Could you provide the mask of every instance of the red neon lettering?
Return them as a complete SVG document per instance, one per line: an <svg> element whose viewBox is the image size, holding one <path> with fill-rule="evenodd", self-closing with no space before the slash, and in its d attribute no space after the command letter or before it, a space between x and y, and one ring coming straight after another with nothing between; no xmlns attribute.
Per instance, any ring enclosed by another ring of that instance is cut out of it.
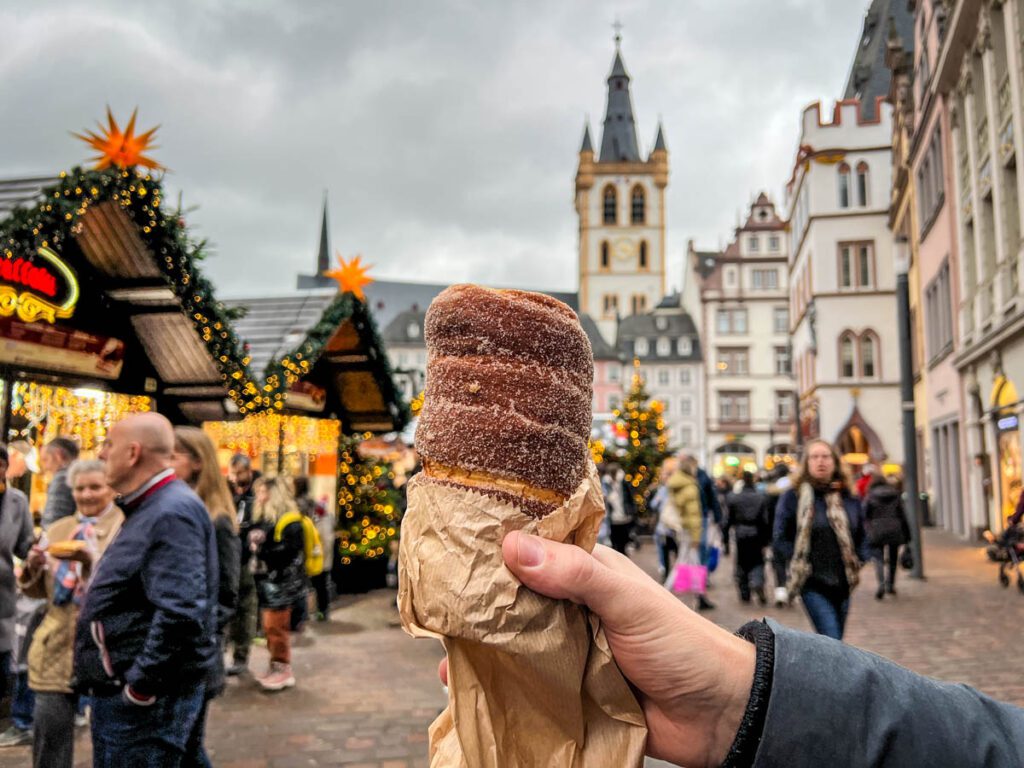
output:
<svg viewBox="0 0 1024 768"><path fill-rule="evenodd" d="M0 279L23 286L51 298L57 296L57 278L45 268L35 265L21 258L0 260Z"/></svg>

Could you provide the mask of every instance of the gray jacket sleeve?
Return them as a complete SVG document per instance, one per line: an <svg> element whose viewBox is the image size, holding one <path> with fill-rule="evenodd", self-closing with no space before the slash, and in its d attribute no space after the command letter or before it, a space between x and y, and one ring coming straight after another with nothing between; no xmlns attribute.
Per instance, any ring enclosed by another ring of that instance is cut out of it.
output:
<svg viewBox="0 0 1024 768"><path fill-rule="evenodd" d="M885 659L827 638L791 630L768 620L775 635L774 668L766 721L753 765L759 768L827 766L875 767L918 766L1017 768L1024 764L1024 709L998 702L966 686L939 682L916 674Z"/></svg>

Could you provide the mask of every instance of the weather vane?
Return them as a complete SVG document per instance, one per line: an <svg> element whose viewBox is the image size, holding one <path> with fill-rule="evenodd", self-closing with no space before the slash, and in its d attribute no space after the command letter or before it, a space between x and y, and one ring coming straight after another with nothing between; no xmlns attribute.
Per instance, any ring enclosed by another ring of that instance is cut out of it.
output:
<svg viewBox="0 0 1024 768"><path fill-rule="evenodd" d="M612 25L615 32L614 40L617 50L620 46L622 38L622 30L624 26L617 17L615 21Z"/></svg>

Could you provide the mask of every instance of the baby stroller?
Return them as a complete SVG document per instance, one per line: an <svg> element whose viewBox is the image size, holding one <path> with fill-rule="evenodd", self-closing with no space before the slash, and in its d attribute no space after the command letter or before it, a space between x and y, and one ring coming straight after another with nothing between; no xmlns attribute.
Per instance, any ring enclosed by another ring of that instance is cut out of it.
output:
<svg viewBox="0 0 1024 768"><path fill-rule="evenodd" d="M1024 577L1019 566L1024 556L1024 532L1018 524L1007 528L1001 536L997 537L990 531L985 531L984 537L990 543L985 552L990 560L999 564L999 582L1004 588L1009 586L1011 573L1015 572L1017 576L1017 586L1020 592L1024 594Z"/></svg>

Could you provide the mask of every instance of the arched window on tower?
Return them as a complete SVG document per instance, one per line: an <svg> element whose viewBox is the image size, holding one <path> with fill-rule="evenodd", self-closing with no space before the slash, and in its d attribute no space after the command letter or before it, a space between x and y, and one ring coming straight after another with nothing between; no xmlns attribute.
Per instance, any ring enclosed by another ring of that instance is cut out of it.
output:
<svg viewBox="0 0 1024 768"><path fill-rule="evenodd" d="M643 187L638 184L633 187L631 195L631 220L632 224L645 224L645 193Z"/></svg>
<svg viewBox="0 0 1024 768"><path fill-rule="evenodd" d="M850 379L854 378L856 371L856 356L854 338L854 334L847 332L840 337L839 349L840 357L839 362L840 374L840 378L846 379Z"/></svg>
<svg viewBox="0 0 1024 768"><path fill-rule="evenodd" d="M867 207L869 200L869 169L866 162L862 161L856 165L856 193L857 205L861 207Z"/></svg>
<svg viewBox="0 0 1024 768"><path fill-rule="evenodd" d="M648 245L646 240L641 240L639 248L639 269L645 270L649 268Z"/></svg>
<svg viewBox="0 0 1024 768"><path fill-rule="evenodd" d="M851 171L850 166L844 162L838 166L838 206L845 209L850 207L850 181Z"/></svg>
<svg viewBox="0 0 1024 768"><path fill-rule="evenodd" d="M603 224L617 224L617 195L614 185L609 185L604 188L603 195Z"/></svg>
<svg viewBox="0 0 1024 768"><path fill-rule="evenodd" d="M860 356L861 376L866 379L872 379L876 378L878 371L878 340L873 331L865 331L860 338Z"/></svg>
<svg viewBox="0 0 1024 768"><path fill-rule="evenodd" d="M606 270L610 268L610 252L609 243L606 241L602 241L600 248L600 265L601 269Z"/></svg>

